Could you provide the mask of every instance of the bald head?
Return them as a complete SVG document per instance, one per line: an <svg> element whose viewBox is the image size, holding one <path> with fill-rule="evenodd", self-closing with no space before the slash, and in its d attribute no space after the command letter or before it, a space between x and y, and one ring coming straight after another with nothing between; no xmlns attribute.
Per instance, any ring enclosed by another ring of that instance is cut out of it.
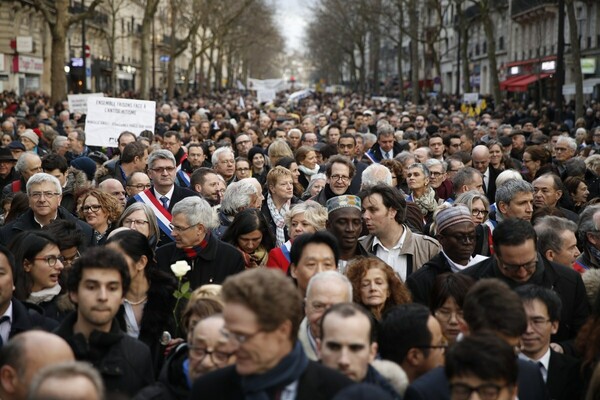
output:
<svg viewBox="0 0 600 400"><path fill-rule="evenodd" d="M477 168L481 173L485 173L488 168L490 160L490 155L489 150L486 146L478 145L473 148L472 153L472 159L473 167Z"/></svg>
<svg viewBox="0 0 600 400"><path fill-rule="evenodd" d="M126 194L125 190L121 182L116 179L111 178L105 180L99 184L99 189L106 193L112 194L114 196L125 206L127 201Z"/></svg>
<svg viewBox="0 0 600 400"><path fill-rule="evenodd" d="M46 366L75 360L73 352L67 342L58 336L44 331L33 330L22 333L9 340L0 352L0 397L4 399L26 399L28 389L32 379L39 370Z"/></svg>

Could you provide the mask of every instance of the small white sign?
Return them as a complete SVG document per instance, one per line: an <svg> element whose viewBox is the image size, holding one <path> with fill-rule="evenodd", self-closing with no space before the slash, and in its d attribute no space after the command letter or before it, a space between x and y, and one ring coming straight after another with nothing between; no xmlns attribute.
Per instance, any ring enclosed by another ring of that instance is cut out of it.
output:
<svg viewBox="0 0 600 400"><path fill-rule="evenodd" d="M69 111L72 113L79 112L77 113L87 114L87 106L88 98L93 97L104 97L104 93L98 93L74 94L68 94L68 103Z"/></svg>
<svg viewBox="0 0 600 400"><path fill-rule="evenodd" d="M107 147L118 147L118 136L124 131L129 131L139 135L140 132L147 130L154 132L155 122L156 102L150 101L102 97L89 97L87 105L87 114L85 128L87 145Z"/></svg>
<svg viewBox="0 0 600 400"><path fill-rule="evenodd" d="M0 72L6 71L5 70L5 57L4 53L0 53Z"/></svg>
<svg viewBox="0 0 600 400"><path fill-rule="evenodd" d="M32 53L33 51L33 40L31 36L17 36L16 39L16 49L18 53Z"/></svg>
<svg viewBox="0 0 600 400"><path fill-rule="evenodd" d="M473 93L464 93L463 99L463 103L469 104L476 103L478 103L477 102L479 98L479 93L475 93L477 92Z"/></svg>

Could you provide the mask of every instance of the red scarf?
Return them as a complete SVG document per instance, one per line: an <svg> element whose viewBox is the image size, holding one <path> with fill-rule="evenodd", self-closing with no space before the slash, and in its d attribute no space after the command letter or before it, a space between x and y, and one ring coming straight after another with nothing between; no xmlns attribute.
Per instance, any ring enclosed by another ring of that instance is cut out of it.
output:
<svg viewBox="0 0 600 400"><path fill-rule="evenodd" d="M205 249L207 247L208 243L209 233L207 233L204 238L200 243L199 245L191 247L192 248L184 248L183 250L185 254L187 260L192 261L196 258L197 258L201 251Z"/></svg>

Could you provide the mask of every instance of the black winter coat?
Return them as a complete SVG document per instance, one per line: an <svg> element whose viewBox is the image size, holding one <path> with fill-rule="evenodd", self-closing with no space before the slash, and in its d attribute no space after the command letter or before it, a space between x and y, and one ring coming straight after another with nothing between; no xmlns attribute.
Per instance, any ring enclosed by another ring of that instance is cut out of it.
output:
<svg viewBox="0 0 600 400"><path fill-rule="evenodd" d="M133 400L188 400L190 392L186 375L183 369L183 364L188 358L188 353L189 349L187 344L182 344L169 356L160 372L157 382L152 385L145 388L134 397Z"/></svg>

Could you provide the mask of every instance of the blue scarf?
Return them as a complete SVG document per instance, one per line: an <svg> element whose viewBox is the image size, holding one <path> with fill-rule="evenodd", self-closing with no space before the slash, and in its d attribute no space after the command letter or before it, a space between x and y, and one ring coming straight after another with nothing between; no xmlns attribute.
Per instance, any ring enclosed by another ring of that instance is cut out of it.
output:
<svg viewBox="0 0 600 400"><path fill-rule="evenodd" d="M269 400L269 391L280 389L299 379L304 372L307 366L309 361L302 348L301 343L297 341L292 351L287 355L272 369L262 374L258 375L243 376L241 380L242 389L246 400Z"/></svg>

